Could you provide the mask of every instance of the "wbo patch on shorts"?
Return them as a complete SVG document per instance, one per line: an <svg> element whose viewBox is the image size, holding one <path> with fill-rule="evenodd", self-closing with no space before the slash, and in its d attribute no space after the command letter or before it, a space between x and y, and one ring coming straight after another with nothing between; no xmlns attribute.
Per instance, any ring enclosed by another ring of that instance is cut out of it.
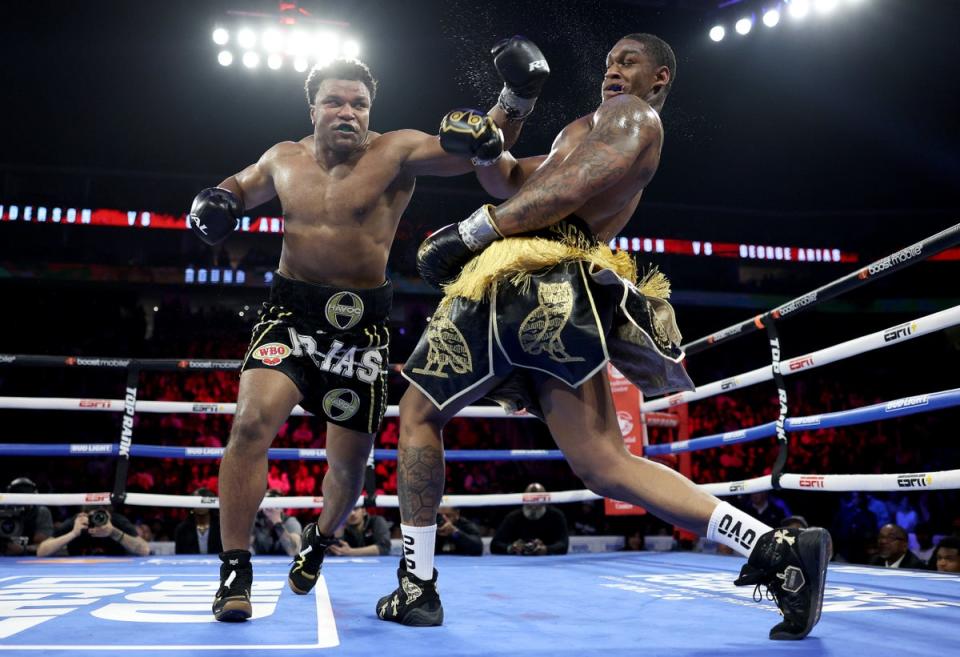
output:
<svg viewBox="0 0 960 657"><path fill-rule="evenodd" d="M253 358L260 361L265 365L272 366L276 366L291 354L290 347L282 343L274 342L256 347L251 354Z"/></svg>

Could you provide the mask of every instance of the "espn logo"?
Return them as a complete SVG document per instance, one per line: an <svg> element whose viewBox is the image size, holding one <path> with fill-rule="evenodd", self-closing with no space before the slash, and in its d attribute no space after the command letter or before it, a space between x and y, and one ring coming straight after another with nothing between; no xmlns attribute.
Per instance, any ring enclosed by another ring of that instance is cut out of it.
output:
<svg viewBox="0 0 960 657"><path fill-rule="evenodd" d="M886 344L911 335L917 331L917 324L914 322L895 327L884 333L883 338Z"/></svg>
<svg viewBox="0 0 960 657"><path fill-rule="evenodd" d="M746 488L745 489L745 484L742 480L737 482L730 483L729 488L729 492L732 493L745 492Z"/></svg>
<svg viewBox="0 0 960 657"><path fill-rule="evenodd" d="M724 391L734 388L738 385L738 378L731 378L725 380L721 382L720 387L721 390Z"/></svg>
<svg viewBox="0 0 960 657"><path fill-rule="evenodd" d="M522 496L522 503L526 504L529 503L547 503L551 501L551 494L547 492L540 493L524 493Z"/></svg>
<svg viewBox="0 0 960 657"><path fill-rule="evenodd" d="M814 361L812 357L808 356L791 360L788 364L788 369L791 371L797 371L814 365Z"/></svg>
<svg viewBox="0 0 960 657"><path fill-rule="evenodd" d="M799 480L799 487L807 489L815 488L824 489L824 476L801 476Z"/></svg>
<svg viewBox="0 0 960 657"><path fill-rule="evenodd" d="M930 474L906 474L897 476L897 484L899 488L919 488L928 487L932 482L932 477Z"/></svg>

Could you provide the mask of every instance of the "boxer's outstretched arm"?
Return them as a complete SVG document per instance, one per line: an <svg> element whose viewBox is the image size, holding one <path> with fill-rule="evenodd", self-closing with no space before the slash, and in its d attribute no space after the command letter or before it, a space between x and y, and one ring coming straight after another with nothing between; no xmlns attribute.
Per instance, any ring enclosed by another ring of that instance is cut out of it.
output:
<svg viewBox="0 0 960 657"><path fill-rule="evenodd" d="M292 142L281 142L268 149L257 162L245 168L241 171L225 179L217 186L235 193L241 200L245 208L249 209L260 205L274 198L277 194L274 185L272 174L274 160L278 157L282 157L285 151L299 148Z"/></svg>
<svg viewBox="0 0 960 657"><path fill-rule="evenodd" d="M551 167L541 175L532 176L517 194L494 210L498 230L504 235L518 234L548 226L575 212L587 201L622 180L628 173L638 157L650 147L658 148L662 137L662 129L658 115L647 103L633 96L621 95L604 102L594 115L594 126L589 135L557 167Z"/></svg>
<svg viewBox="0 0 960 657"><path fill-rule="evenodd" d="M524 183L549 156L542 155L518 159L508 152L504 152L499 161L492 166L484 167L476 167L476 177L486 192L496 198L506 199L517 193Z"/></svg>

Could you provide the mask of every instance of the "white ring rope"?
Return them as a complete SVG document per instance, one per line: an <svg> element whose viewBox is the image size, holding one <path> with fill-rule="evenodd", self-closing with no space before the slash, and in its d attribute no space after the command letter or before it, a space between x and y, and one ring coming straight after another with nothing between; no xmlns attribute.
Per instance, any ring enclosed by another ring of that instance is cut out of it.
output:
<svg viewBox="0 0 960 657"><path fill-rule="evenodd" d="M951 490L960 488L960 469L925 473L837 475L814 475L784 474L781 478L781 488L791 490L830 492L846 492L859 491L882 492L933 490ZM445 495L440 504L458 507L509 506L533 502L548 504L560 504L604 499L590 490L570 490L554 492L468 495ZM73 506L97 504L102 505L110 504L110 493L47 494L11 493L0 494L0 505L34 505ZM219 508L219 498L190 495L174 495L139 493L131 492L126 495L125 504L135 506L186 508ZM702 490L719 497L772 490L771 477L767 475L747 480L699 485ZM319 508L323 506L323 497L292 496L263 498L260 508ZM398 498L394 495L378 495L375 506L382 508L398 508ZM364 503L361 497L356 504Z"/></svg>
<svg viewBox="0 0 960 657"><path fill-rule="evenodd" d="M812 369L931 333L960 323L960 305L879 331L781 362L781 374L785 376ZM768 365L754 370L697 387L695 391L680 393L645 403L640 407L643 412L661 410L772 380L772 367Z"/></svg>

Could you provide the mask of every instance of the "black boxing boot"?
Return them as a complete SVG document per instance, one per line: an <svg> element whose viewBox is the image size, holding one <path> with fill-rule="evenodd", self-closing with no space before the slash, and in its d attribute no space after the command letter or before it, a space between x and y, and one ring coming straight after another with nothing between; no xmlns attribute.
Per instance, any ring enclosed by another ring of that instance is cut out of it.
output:
<svg viewBox="0 0 960 657"><path fill-rule="evenodd" d="M807 529L782 528L770 531L758 538L754 549L734 584L738 586L755 585L754 598L758 602L763 599L759 587L766 586L767 597L775 601L784 619L770 630L769 637L774 640L798 640L804 638L820 619L827 565L831 555L831 538L827 530L815 527Z"/></svg>
<svg viewBox="0 0 960 657"><path fill-rule="evenodd" d="M378 601L376 610L379 619L396 622L408 626L438 626L443 624L443 610L436 584L439 573L434 568L432 578L428 581L422 580L406 570L404 560L401 558L401 565L397 571L399 586L394 592L383 597Z"/></svg>
<svg viewBox="0 0 960 657"><path fill-rule="evenodd" d="M250 599L252 584L252 566L250 562L251 554L248 550L232 550L221 552L219 556L222 562L220 569L220 586L217 592L213 603L212 610L216 620L226 622L241 622L247 620L252 614L252 605Z"/></svg>
<svg viewBox="0 0 960 657"><path fill-rule="evenodd" d="M315 585L321 569L326 549L332 544L336 543L337 539L322 534L318 531L315 523L309 523L301 535L301 550L295 558L288 575L288 585L293 592L299 595L304 595L310 592Z"/></svg>

